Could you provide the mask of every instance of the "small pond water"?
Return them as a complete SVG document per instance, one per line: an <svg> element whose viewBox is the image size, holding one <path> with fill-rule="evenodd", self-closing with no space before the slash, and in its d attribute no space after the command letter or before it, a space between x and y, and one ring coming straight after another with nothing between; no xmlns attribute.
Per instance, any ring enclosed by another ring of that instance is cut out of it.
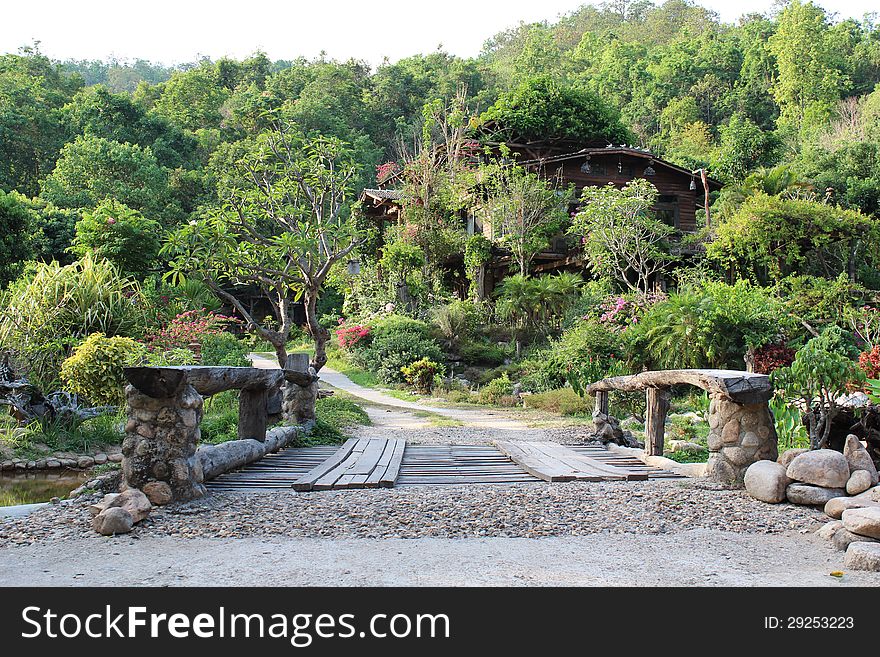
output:
<svg viewBox="0 0 880 657"><path fill-rule="evenodd" d="M90 478L90 472L65 469L55 471L25 472L6 472L0 473L0 507L22 504L29 504L49 501L54 497L62 498Z"/></svg>

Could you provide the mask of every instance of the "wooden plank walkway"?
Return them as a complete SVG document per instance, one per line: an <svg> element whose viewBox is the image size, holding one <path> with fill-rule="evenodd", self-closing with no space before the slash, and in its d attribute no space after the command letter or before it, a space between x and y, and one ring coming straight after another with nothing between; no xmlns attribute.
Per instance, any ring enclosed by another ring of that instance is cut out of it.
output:
<svg viewBox="0 0 880 657"><path fill-rule="evenodd" d="M485 445L409 445L403 451L395 486L541 483L542 480L527 471L493 446ZM211 491L240 491L266 489L290 489L293 484L320 467L323 475L330 471L325 466L329 461L338 465L350 456L357 439L343 446L328 446L284 449L236 471L224 474L206 483ZM676 473L647 465L634 457L616 454L598 446L566 446L567 449L599 463L615 468L614 474L621 475L620 468L627 472L641 473L652 479L683 478ZM378 463L364 482L365 487L375 487L384 473ZM345 482L351 489L356 474L346 473L352 477ZM391 465L383 448L383 465ZM335 458L343 448L344 458Z"/></svg>
<svg viewBox="0 0 880 657"><path fill-rule="evenodd" d="M643 481L648 479L648 474L642 470L638 470L602 462L583 453L578 453L566 446L550 442L524 442L496 441L495 445L513 461L535 477L550 482L579 481L612 481L616 480Z"/></svg>
<svg viewBox="0 0 880 657"><path fill-rule="evenodd" d="M376 439L363 438L347 440L334 455L308 472L291 484L296 491L389 487L393 486L398 476L406 444L404 439Z"/></svg>

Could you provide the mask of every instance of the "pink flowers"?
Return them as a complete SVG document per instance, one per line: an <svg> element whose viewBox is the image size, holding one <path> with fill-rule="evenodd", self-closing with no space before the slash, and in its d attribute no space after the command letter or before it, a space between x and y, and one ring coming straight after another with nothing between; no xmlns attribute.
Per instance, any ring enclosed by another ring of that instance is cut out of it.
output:
<svg viewBox="0 0 880 657"><path fill-rule="evenodd" d="M376 167L376 173L377 181L380 183L384 182L397 173L400 169L399 165L395 162L387 162Z"/></svg>
<svg viewBox="0 0 880 657"><path fill-rule="evenodd" d="M165 350L176 348L184 348L194 344L200 344L204 337L208 335L215 335L223 332L230 323L240 323L239 319L202 310L189 311L179 314L164 327L153 334L145 337L150 351L158 349Z"/></svg>
<svg viewBox="0 0 880 657"><path fill-rule="evenodd" d="M340 346L345 349L349 349L370 335L370 326L359 325L343 326L343 320L340 320L340 328L335 331Z"/></svg>

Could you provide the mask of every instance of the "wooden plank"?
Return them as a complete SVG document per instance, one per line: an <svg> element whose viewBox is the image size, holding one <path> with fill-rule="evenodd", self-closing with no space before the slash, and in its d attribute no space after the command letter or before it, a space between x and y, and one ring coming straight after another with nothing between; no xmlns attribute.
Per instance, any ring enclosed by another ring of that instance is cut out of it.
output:
<svg viewBox="0 0 880 657"><path fill-rule="evenodd" d="M586 473L599 475L608 480L617 480L642 481L647 479L647 475L642 472L633 471L626 468L609 465L583 454L578 453L568 447L554 443L546 442L540 444L543 450L576 469Z"/></svg>
<svg viewBox="0 0 880 657"><path fill-rule="evenodd" d="M395 442L394 450L384 474L379 478L379 487L393 487L398 478L406 447L406 441L402 439L393 439Z"/></svg>
<svg viewBox="0 0 880 657"><path fill-rule="evenodd" d="M313 484L328 472L335 468L349 456L357 443L357 439L352 438L346 441L334 454L317 466L296 480L292 485L293 489L299 491L305 491L312 490Z"/></svg>
<svg viewBox="0 0 880 657"><path fill-rule="evenodd" d="M508 441L495 441L495 445L504 453L527 472L538 478L548 482L563 481L570 481L573 477L573 471L569 468L564 469L558 466L554 466L548 463L545 458L540 458L534 451L527 448L524 443L515 443Z"/></svg>
<svg viewBox="0 0 880 657"><path fill-rule="evenodd" d="M374 470L381 456L388 441L385 439L371 439L366 446L361 457L350 470L350 474L357 475L368 475Z"/></svg>
<svg viewBox="0 0 880 657"><path fill-rule="evenodd" d="M378 461L374 470L370 473L365 482L366 487L372 488L380 486L380 481L385 473L393 457L396 444L396 439L386 440L383 452Z"/></svg>

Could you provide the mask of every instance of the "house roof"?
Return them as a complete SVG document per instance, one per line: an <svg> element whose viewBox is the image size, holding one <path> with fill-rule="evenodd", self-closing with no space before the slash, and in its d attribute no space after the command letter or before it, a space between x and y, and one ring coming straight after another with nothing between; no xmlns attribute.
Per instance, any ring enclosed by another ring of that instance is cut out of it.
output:
<svg viewBox="0 0 880 657"><path fill-rule="evenodd" d="M396 200L400 200L403 196L403 192L399 190L387 189L364 189L361 195L361 201L365 201L369 198L375 201Z"/></svg>
<svg viewBox="0 0 880 657"><path fill-rule="evenodd" d="M653 163L689 176L695 175L700 169L693 171L667 161L645 149L627 145L616 146L608 145L604 147L588 147L572 152L527 160L520 160L516 163L520 165L545 164L581 158L587 155L625 155L637 157L654 162ZM711 189L721 189L724 184L708 176L707 180Z"/></svg>

